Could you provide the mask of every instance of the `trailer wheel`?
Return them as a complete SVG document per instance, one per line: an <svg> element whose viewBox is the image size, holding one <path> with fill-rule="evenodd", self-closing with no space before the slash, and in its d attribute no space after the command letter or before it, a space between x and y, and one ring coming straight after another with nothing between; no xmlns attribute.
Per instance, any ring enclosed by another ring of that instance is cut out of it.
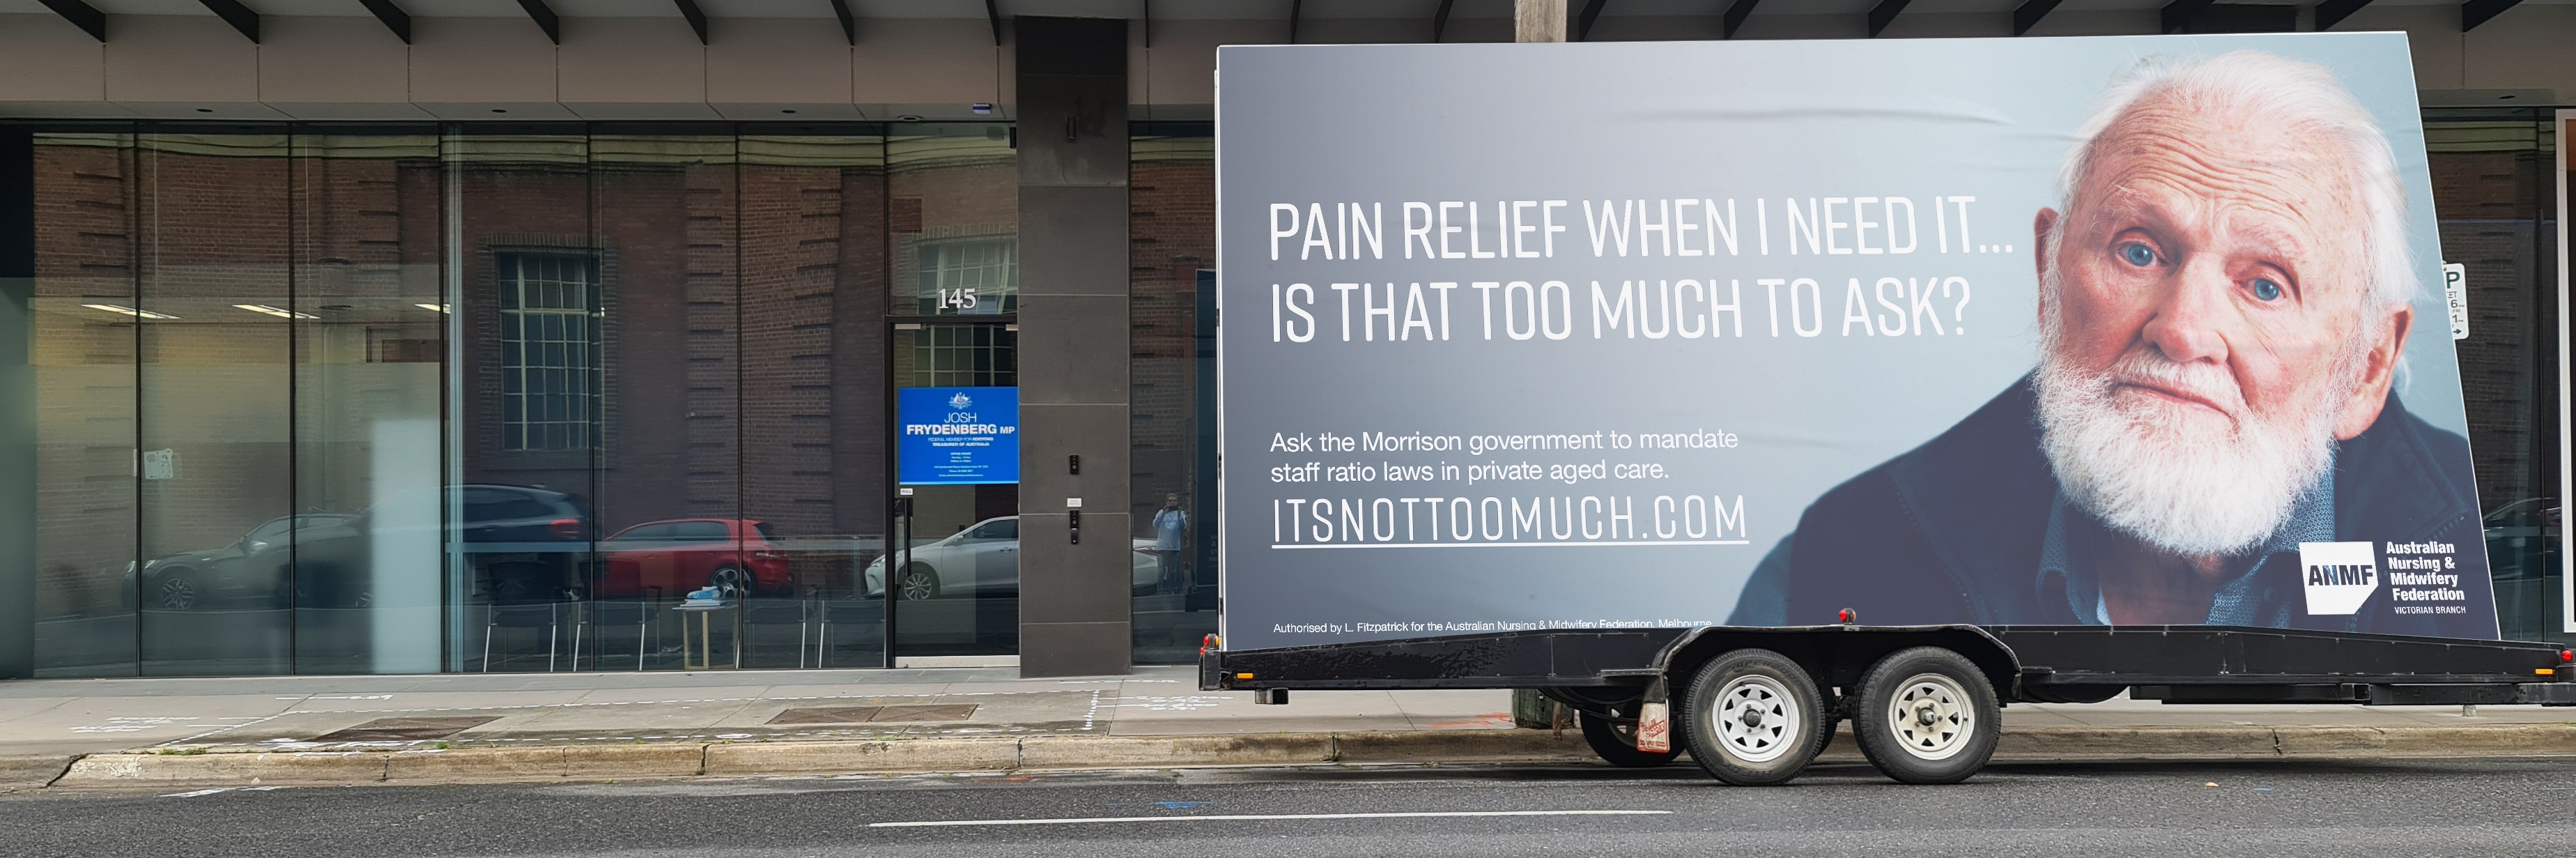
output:
<svg viewBox="0 0 2576 858"><path fill-rule="evenodd" d="M1891 779L1908 784L1949 784L1966 780L1982 768L1991 757L1999 736L2000 708L1991 685L1976 665L1954 651L1933 647L1918 647L1897 652L1880 660L1865 673L1859 687L1859 706L1851 712L1857 742L1868 760Z"/></svg>
<svg viewBox="0 0 2576 858"><path fill-rule="evenodd" d="M1589 746L1608 763L1622 768L1651 768L1667 765L1680 755L1680 749L1662 752L1643 751L1637 748L1635 743L1636 721L1632 719L1623 723L1587 712L1580 712L1578 718L1582 733Z"/></svg>
<svg viewBox="0 0 2576 858"><path fill-rule="evenodd" d="M1693 759L1712 776L1734 785L1771 785L1787 782L1799 774L1822 749L1824 709L1823 697L1811 677L1796 662L1774 651L1742 648L1720 655L1702 666L1691 683L1684 716L1677 718L1676 731L1682 734Z"/></svg>

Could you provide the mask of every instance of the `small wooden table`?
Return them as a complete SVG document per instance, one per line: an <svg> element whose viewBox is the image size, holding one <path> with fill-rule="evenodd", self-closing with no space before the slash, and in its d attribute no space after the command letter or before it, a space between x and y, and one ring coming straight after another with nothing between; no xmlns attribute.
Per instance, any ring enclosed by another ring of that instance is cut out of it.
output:
<svg viewBox="0 0 2576 858"><path fill-rule="evenodd" d="M739 602L720 602L708 604L682 604L672 609L680 614L683 634L683 670L712 670L712 619L716 613L737 610ZM735 648L733 668L740 669L740 648L738 640Z"/></svg>

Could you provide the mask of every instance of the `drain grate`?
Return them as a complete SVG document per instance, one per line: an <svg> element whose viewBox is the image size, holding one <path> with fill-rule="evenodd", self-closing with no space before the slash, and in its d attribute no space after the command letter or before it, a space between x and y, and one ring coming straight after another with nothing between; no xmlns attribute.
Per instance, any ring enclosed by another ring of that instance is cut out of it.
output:
<svg viewBox="0 0 2576 858"><path fill-rule="evenodd" d="M314 738L318 742L352 741L425 740L444 738L459 732L497 720L496 717L385 718L370 721Z"/></svg>
<svg viewBox="0 0 2576 858"><path fill-rule="evenodd" d="M955 704L951 705L903 705L795 708L788 709L766 722L770 725L794 725L942 721L966 721L977 709L977 704Z"/></svg>

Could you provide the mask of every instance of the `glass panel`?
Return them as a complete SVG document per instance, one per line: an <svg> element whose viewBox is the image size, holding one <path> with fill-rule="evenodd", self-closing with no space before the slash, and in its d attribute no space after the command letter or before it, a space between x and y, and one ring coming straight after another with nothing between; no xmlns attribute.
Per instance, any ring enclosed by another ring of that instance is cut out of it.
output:
<svg viewBox="0 0 2576 858"><path fill-rule="evenodd" d="M2426 135L2445 261L2465 266L2470 336L2456 342L2501 633L2507 639L2576 641L2560 631L2557 385L2557 287L2549 127L2542 111L2453 111L2427 110Z"/></svg>
<svg viewBox="0 0 2576 858"><path fill-rule="evenodd" d="M440 168L437 136L425 129L411 134L299 135L295 140L291 206L295 241L291 312L295 353L294 461L296 517L254 537L295 546L297 673L423 673L441 669L440 372L445 330L440 265Z"/></svg>
<svg viewBox="0 0 2576 858"><path fill-rule="evenodd" d="M869 667L883 664L883 604L863 596L858 573L884 546L884 323L887 301L885 222L885 139L872 128L770 128L739 142L739 379L741 514L749 522L744 561L763 591L744 609L745 667Z"/></svg>
<svg viewBox="0 0 2576 858"><path fill-rule="evenodd" d="M1005 315L1017 312L1019 272L1016 237L1018 178L1007 125L910 124L897 127L884 143L888 201L886 208L895 282L908 285L909 299L890 309L898 314L945 315Z"/></svg>
<svg viewBox="0 0 2576 858"><path fill-rule="evenodd" d="M1160 123L1138 127L1131 143L1130 223L1131 283L1131 515L1137 526L1139 564L1132 618L1134 657L1139 664L1191 662L1204 636L1216 630L1214 378L1214 203L1212 130L1206 123Z"/></svg>
<svg viewBox="0 0 2576 858"><path fill-rule="evenodd" d="M892 583L897 595L894 645L898 656L997 656L1018 654L1019 593L1018 484L911 486L910 516L899 519L895 563L875 562L866 569L867 593L883 594L888 565L901 570ZM896 386L1016 386L1011 355L1018 334L999 324L935 325L895 330Z"/></svg>
<svg viewBox="0 0 2576 858"><path fill-rule="evenodd" d="M29 358L34 378L36 450L36 670L39 677L131 676L136 670L136 528L135 363L139 318L135 313L135 157L133 136L121 128L111 131L35 134L36 268L31 307ZM145 597L193 599L188 593L147 593ZM194 586L174 577L170 584Z"/></svg>
<svg viewBox="0 0 2576 858"><path fill-rule="evenodd" d="M284 134L249 128L245 133L146 133L138 139L140 273L135 309L141 313L138 340L140 587L155 593L194 592L193 598L159 597L146 602L139 621L140 671L147 675L277 674L293 670L293 541L250 540L249 532L293 511L291 316L288 139Z"/></svg>
<svg viewBox="0 0 2576 858"><path fill-rule="evenodd" d="M665 616L632 603L589 610L579 597L589 580L595 525L588 509L604 411L599 364L603 285L614 269L591 233L593 186L589 138L578 126L454 126L441 142L444 173L444 256L448 354L449 472L440 500L447 525L447 665L463 671L573 670L587 657L609 666L641 658L636 642L656 638L623 630L658 631ZM600 629L596 647L580 641L585 625ZM671 625L669 650L677 653L677 625Z"/></svg>

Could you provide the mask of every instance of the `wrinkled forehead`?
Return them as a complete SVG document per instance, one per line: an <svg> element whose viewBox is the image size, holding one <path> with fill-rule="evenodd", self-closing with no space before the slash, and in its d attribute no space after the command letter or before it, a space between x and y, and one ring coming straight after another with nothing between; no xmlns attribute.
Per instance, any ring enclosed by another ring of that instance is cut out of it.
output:
<svg viewBox="0 0 2576 858"><path fill-rule="evenodd" d="M2068 205L2080 215L2102 216L2120 208L2157 202L2200 201L2235 215L2269 215L2311 227L2313 240L2357 240L2361 202L2356 168L2346 146L2331 132L2308 124L2273 120L2254 105L2224 104L2210 98L2168 93L2148 96L2127 108L2088 144L2082 174L2077 176Z"/></svg>

